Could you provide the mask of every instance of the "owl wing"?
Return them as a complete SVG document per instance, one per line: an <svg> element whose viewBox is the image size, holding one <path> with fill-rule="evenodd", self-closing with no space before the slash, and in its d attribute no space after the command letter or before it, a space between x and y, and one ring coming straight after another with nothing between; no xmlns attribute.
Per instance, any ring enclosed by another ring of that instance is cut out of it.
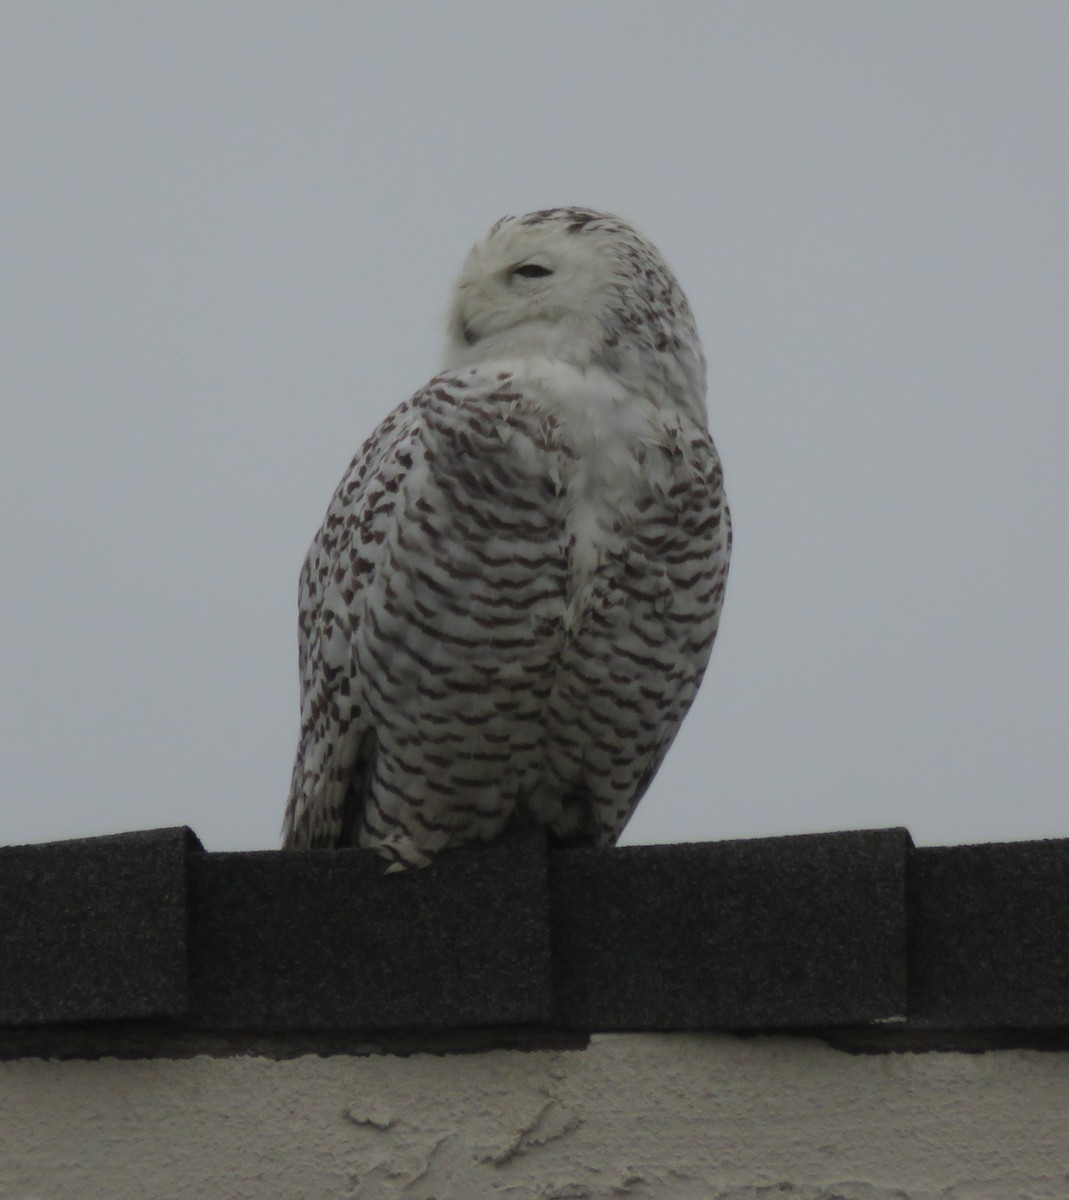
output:
<svg viewBox="0 0 1069 1200"><path fill-rule="evenodd" d="M551 462L549 427L507 370L467 367L438 376L376 429L339 485L302 571L300 615L301 729L283 832L286 848L370 844L397 864L422 865L445 845L494 836L503 829L540 760L542 699L547 691L549 629L560 630L567 556Z"/></svg>
<svg viewBox="0 0 1069 1200"><path fill-rule="evenodd" d="M398 491L412 464L419 437L419 394L390 413L357 453L335 491L322 524L307 553L300 576L298 600L298 649L301 702L301 729L283 829L283 845L288 848L339 845L347 823L350 791L359 792L360 777L374 748L372 724L354 702L351 649L368 590L380 564L387 532L394 520Z"/></svg>

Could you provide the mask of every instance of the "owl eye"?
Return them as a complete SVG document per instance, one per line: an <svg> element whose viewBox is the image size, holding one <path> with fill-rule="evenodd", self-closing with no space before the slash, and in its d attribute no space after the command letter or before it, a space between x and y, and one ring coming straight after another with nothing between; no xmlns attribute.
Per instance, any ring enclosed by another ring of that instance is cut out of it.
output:
<svg viewBox="0 0 1069 1200"><path fill-rule="evenodd" d="M526 278L538 278L552 275L553 271L548 267L535 263L528 263L513 268L510 273L513 276L520 276Z"/></svg>

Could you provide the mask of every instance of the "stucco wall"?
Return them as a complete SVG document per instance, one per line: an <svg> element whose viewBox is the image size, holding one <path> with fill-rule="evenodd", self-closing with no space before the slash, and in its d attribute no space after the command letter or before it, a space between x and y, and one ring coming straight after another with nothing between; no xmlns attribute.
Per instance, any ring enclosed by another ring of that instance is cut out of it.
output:
<svg viewBox="0 0 1069 1200"><path fill-rule="evenodd" d="M670 1034L599 1036L583 1051L501 1051L451 1056L301 1057L285 1061L253 1057L78 1061L19 1060L0 1063L0 1196L5 1200L316 1198L326 1200L625 1197L661 1200L757 1199L1064 1200L1069 1196L1069 1053L1020 1050L854 1056L809 1040Z"/></svg>

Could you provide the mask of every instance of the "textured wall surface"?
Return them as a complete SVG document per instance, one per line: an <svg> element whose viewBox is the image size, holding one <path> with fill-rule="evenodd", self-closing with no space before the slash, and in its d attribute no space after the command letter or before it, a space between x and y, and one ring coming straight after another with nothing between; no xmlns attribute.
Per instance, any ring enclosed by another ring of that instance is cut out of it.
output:
<svg viewBox="0 0 1069 1200"><path fill-rule="evenodd" d="M1069 1053L1020 1050L852 1055L803 1039L672 1034L599 1036L583 1051L494 1051L476 1054L272 1059L252 1057L77 1061L18 1060L0 1063L0 1196L5 1200L205 1198L272 1200L465 1200L499 1196L514 1200L629 1197L635 1200L1063 1200L1069 1193Z"/></svg>

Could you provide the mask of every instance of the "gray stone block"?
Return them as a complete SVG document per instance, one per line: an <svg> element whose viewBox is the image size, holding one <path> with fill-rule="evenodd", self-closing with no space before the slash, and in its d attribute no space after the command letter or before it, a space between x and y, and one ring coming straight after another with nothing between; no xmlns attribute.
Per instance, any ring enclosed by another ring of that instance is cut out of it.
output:
<svg viewBox="0 0 1069 1200"><path fill-rule="evenodd" d="M196 1027L243 1029L430 1029L548 1023L552 1012L545 844L541 836L520 836L492 845L447 851L426 869L386 875L384 859L363 850L205 854L191 859L191 1024Z"/></svg>
<svg viewBox="0 0 1069 1200"><path fill-rule="evenodd" d="M907 1000L905 876L910 840L906 830L896 829L699 844L624 848L609 851L563 850L552 853L550 876L558 1025L567 1028L626 1030L768 1029L862 1024L905 1017Z"/></svg>
<svg viewBox="0 0 1069 1200"><path fill-rule="evenodd" d="M186 855L200 844L189 829L177 828L41 844L0 848L0 1023L12 1026L183 1015L187 1005L186 941Z"/></svg>
<svg viewBox="0 0 1069 1200"><path fill-rule="evenodd" d="M917 849L911 857L909 890L912 914L910 1022L922 1027L952 1029L1015 1028L1050 1028L1069 1025L1069 839Z"/></svg>

